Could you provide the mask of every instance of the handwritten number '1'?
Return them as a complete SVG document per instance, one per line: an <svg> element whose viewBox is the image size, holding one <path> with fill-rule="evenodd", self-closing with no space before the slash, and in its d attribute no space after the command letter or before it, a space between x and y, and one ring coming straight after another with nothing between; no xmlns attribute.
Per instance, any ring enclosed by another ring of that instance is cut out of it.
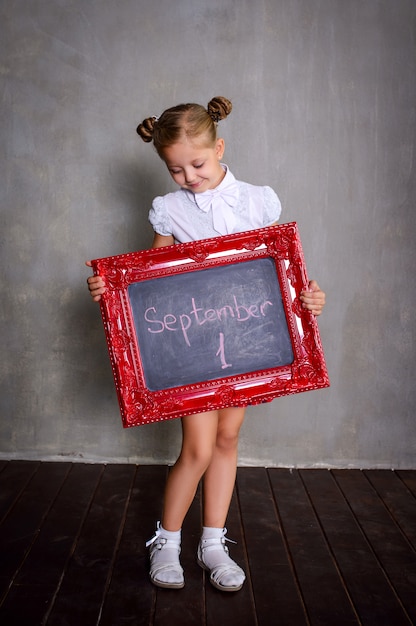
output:
<svg viewBox="0 0 416 626"><path fill-rule="evenodd" d="M220 332L220 345L218 351L216 352L216 356L220 356L222 367L222 369L229 368L227 367L232 367L232 364L228 364L225 359L224 342L224 334Z"/></svg>

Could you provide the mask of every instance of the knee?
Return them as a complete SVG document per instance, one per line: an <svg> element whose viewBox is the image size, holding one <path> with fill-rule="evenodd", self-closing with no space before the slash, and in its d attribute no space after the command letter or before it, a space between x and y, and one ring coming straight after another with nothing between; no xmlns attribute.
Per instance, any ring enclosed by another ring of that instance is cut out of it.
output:
<svg viewBox="0 0 416 626"><path fill-rule="evenodd" d="M220 430L217 434L216 443L216 449L224 453L233 453L237 450L238 444L239 432L232 429L225 428Z"/></svg>
<svg viewBox="0 0 416 626"><path fill-rule="evenodd" d="M182 462L186 464L202 475L208 467L212 459L213 454L214 450L211 446L203 445L205 446L185 446L182 450L180 455Z"/></svg>
<svg viewBox="0 0 416 626"><path fill-rule="evenodd" d="M234 456L237 452L240 429L243 423L245 410L241 407L232 407L220 411L219 417L219 421L217 430L215 447L216 451L224 455L228 454Z"/></svg>

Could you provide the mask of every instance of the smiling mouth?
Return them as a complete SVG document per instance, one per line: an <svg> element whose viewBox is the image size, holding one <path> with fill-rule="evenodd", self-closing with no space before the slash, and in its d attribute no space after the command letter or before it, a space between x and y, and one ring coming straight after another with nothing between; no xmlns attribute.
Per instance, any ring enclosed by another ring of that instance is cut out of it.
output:
<svg viewBox="0 0 416 626"><path fill-rule="evenodd" d="M202 184L203 186L204 181L199 181L199 182L191 184L188 184L188 187L194 190L195 189L199 188Z"/></svg>

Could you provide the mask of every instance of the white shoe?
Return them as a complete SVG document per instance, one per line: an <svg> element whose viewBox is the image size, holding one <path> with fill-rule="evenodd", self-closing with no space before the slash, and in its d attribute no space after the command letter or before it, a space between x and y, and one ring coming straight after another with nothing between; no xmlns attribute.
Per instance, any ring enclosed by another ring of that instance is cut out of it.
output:
<svg viewBox="0 0 416 626"><path fill-rule="evenodd" d="M181 531L175 532L165 531L158 521L155 535L145 545L149 547L150 559L150 579L156 586L171 589L180 589L184 587L184 580L183 569L180 564L179 557L181 550Z"/></svg>
<svg viewBox="0 0 416 626"><path fill-rule="evenodd" d="M210 572L210 581L213 586L222 591L237 591L241 589L245 579L245 573L229 556L229 551L225 541L231 541L225 537L227 531L224 527L223 529L208 529L208 533L204 532L198 546L197 560L199 565L204 569ZM218 536L208 536L213 534Z"/></svg>

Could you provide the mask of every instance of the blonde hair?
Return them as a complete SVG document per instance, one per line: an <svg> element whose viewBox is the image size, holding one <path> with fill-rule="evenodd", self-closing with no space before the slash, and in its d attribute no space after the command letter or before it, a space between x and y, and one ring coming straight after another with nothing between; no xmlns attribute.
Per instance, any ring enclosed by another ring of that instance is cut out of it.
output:
<svg viewBox="0 0 416 626"><path fill-rule="evenodd" d="M208 104L206 109L201 105L193 103L181 104L165 110L159 118L153 117L146 118L136 129L140 137L146 142L153 142L155 149L161 157L163 150L184 138L194 139L199 136L205 135L210 143L215 143L217 136L217 123L228 116L233 108L230 101L224 97L219 96L213 98Z"/></svg>

